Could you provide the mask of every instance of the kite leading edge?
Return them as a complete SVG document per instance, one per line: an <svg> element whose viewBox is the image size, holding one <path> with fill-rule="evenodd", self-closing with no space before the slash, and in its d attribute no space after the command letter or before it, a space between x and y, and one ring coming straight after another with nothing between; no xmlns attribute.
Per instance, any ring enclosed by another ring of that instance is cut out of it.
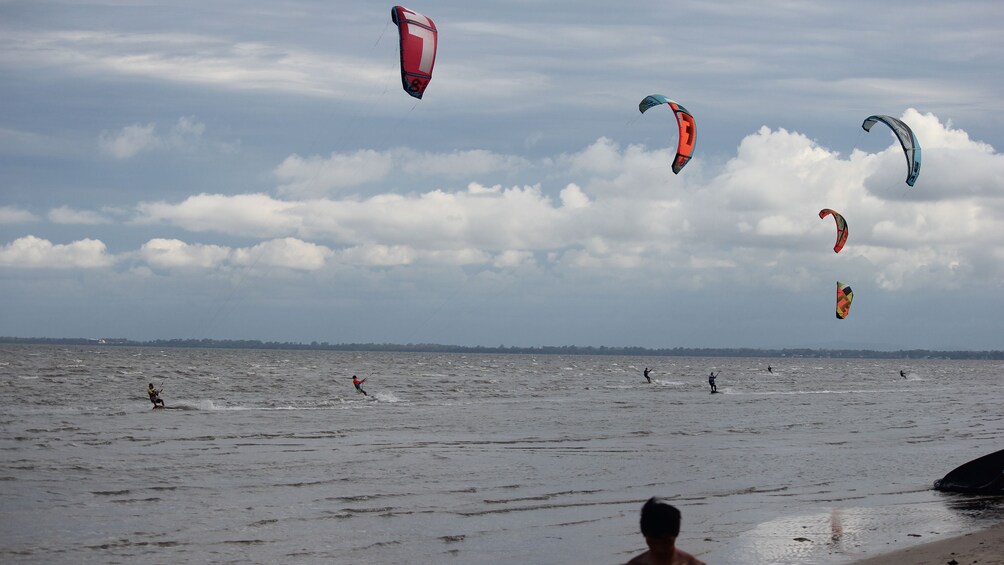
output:
<svg viewBox="0 0 1004 565"><path fill-rule="evenodd" d="M673 173L677 175L692 157L695 147L696 124L693 115L684 107L660 94L646 96L640 103L639 108L640 112L644 113L650 108L664 104L668 105L677 118L679 130L679 140L677 153L672 166Z"/></svg>
<svg viewBox="0 0 1004 565"><path fill-rule="evenodd" d="M401 6L394 6L392 10L392 21L399 27L401 72L403 87L406 92L416 98L421 99L431 80L438 44L438 33L434 22L428 17Z"/></svg>
<svg viewBox="0 0 1004 565"><path fill-rule="evenodd" d="M883 115L872 115L865 119L861 127L868 132L876 122L882 122L892 129L901 144L906 158L908 170L906 182L909 186L913 186L919 176L921 163L921 148L919 142L911 129L902 121L894 117Z"/></svg>

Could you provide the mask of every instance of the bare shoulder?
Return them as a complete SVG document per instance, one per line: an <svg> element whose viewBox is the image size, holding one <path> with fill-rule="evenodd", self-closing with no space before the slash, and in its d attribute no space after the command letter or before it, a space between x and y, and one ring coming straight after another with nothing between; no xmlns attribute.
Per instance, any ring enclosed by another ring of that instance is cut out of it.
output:
<svg viewBox="0 0 1004 565"><path fill-rule="evenodd" d="M626 563L625 565L649 565L651 561L648 557L650 553L647 551L643 553L636 556Z"/></svg>
<svg viewBox="0 0 1004 565"><path fill-rule="evenodd" d="M671 561L660 560L652 555L649 550L635 557L624 565L658 565L662 564L669 565L706 565L705 563L688 553L680 550L676 550Z"/></svg>
<svg viewBox="0 0 1004 565"><path fill-rule="evenodd" d="M692 555L686 552L677 549L676 554L674 561L674 565L707 565L703 562Z"/></svg>

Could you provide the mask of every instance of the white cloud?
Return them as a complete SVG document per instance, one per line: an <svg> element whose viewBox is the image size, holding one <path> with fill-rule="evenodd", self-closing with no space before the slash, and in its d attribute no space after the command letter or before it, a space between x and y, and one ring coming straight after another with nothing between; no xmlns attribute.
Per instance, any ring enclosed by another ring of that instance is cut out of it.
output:
<svg viewBox="0 0 1004 565"><path fill-rule="evenodd" d="M417 254L414 249L406 245L393 245L369 244L349 248L340 253L340 261L349 264L373 266L384 266L409 265L416 260Z"/></svg>
<svg viewBox="0 0 1004 565"><path fill-rule="evenodd" d="M560 193L560 197L563 207L570 209L578 209L587 207L590 203L589 197L583 192L581 188L573 183L565 187Z"/></svg>
<svg viewBox="0 0 1004 565"><path fill-rule="evenodd" d="M91 31L46 31L6 30L2 60L5 65L20 67L62 67L83 74L108 74L201 85L234 90L286 92L318 96L358 97L361 101L374 89L382 88L392 76L392 69L385 66L375 67L370 60L329 52L314 52L300 48L252 41L236 41L231 38L187 33L142 33Z"/></svg>
<svg viewBox="0 0 1004 565"><path fill-rule="evenodd" d="M0 206L0 224L9 224L26 223L38 221L39 219L36 215L28 211L12 206Z"/></svg>
<svg viewBox="0 0 1004 565"><path fill-rule="evenodd" d="M364 244L345 249L337 254L337 263L351 265L375 267L405 266L415 264L420 264L445 266L484 265L491 255L477 249L469 248L442 250L419 249L409 245Z"/></svg>
<svg viewBox="0 0 1004 565"><path fill-rule="evenodd" d="M104 242L91 239L85 239L66 244L54 244L50 241L29 235L18 239L0 248L0 265L13 268L52 268L57 269L110 267L115 261L108 253Z"/></svg>
<svg viewBox="0 0 1004 565"><path fill-rule="evenodd" d="M297 155L288 156L276 169L274 173L281 183L278 189L280 195L304 198L322 196L339 189L353 187L366 183L384 179L392 169L391 157L372 150L362 150L349 154L339 154L333 153L326 160L316 156L305 159Z"/></svg>
<svg viewBox="0 0 1004 565"><path fill-rule="evenodd" d="M233 252L233 263L237 265L279 267L297 270L311 271L323 268L327 260L333 255L333 251L323 246L293 238L289 237L281 239L270 240L247 249L238 249Z"/></svg>
<svg viewBox="0 0 1004 565"><path fill-rule="evenodd" d="M143 245L137 254L138 258L152 268L166 270L214 270L236 267L244 269L270 269L275 268L308 271L318 270L326 266L327 261L334 255L333 251L323 246L293 238L274 239L246 248L233 248L218 245L192 244L180 240L158 238L149 241Z"/></svg>
<svg viewBox="0 0 1004 565"><path fill-rule="evenodd" d="M135 222L142 224L155 223L169 223L195 232L214 231L250 236L266 237L283 236L298 232L306 214L310 207L299 203L276 200L264 194L249 194L232 196L201 194L186 199L178 205L164 202L142 203L137 206L139 215Z"/></svg>
<svg viewBox="0 0 1004 565"><path fill-rule="evenodd" d="M139 254L144 261L151 266L162 269L174 269L197 268L204 269L216 267L225 261L230 255L229 248L216 245L188 244L176 239L165 239L157 238L149 241L141 247Z"/></svg>
<svg viewBox="0 0 1004 565"><path fill-rule="evenodd" d="M155 125L151 123L146 125L133 125L127 126L115 133L106 131L101 132L98 141L101 151L106 154L118 159L125 159L133 157L141 152L153 149L160 143L154 134Z"/></svg>
<svg viewBox="0 0 1004 565"><path fill-rule="evenodd" d="M956 289L964 285L974 270L966 257L962 256L959 250L952 248L937 249L925 246L906 250L895 250L879 248L864 248L861 253L868 256L874 264L883 265L875 274L874 281L879 288L887 290L897 290L915 285L914 281L919 280L924 281L924 286L936 287L946 289Z"/></svg>
<svg viewBox="0 0 1004 565"><path fill-rule="evenodd" d="M397 150L397 157L401 170L408 175L421 176L443 177L452 179L479 176L500 171L510 171L529 166L529 160L519 157L499 154L484 150L455 151L450 153L421 153L409 150Z"/></svg>
<svg viewBox="0 0 1004 565"><path fill-rule="evenodd" d="M554 228L566 225L569 219L561 216L538 186L504 188L500 186L488 187L472 183L467 190L454 193L438 191L406 196L385 194L361 201L320 199L301 202L278 200L262 194L233 196L204 194L191 197L176 205L163 202L139 204L139 223L165 222L196 231L212 231L250 236L292 236L324 239L340 244L420 245L432 249L459 249L472 245L489 250L562 246L568 242L553 240Z"/></svg>
<svg viewBox="0 0 1004 565"><path fill-rule="evenodd" d="M179 118L177 122L171 127L170 138L174 145L183 147L188 146L197 145L202 138L205 131L205 124L201 123L195 117L189 116Z"/></svg>
<svg viewBox="0 0 1004 565"><path fill-rule="evenodd" d="M512 172L528 167L530 163L527 159L509 155L503 155L483 150L456 151L448 153L432 153L401 148L387 151L361 150L350 153L333 153L326 158L315 156L305 158L298 155L290 155L275 169L274 174L280 183L277 191L282 197L309 198L333 195L344 189L385 180L395 171L403 173L402 178L441 178L450 180L484 176L501 171Z"/></svg>
<svg viewBox="0 0 1004 565"><path fill-rule="evenodd" d="M757 223L754 232L759 235L772 236L798 236L803 235L806 231L806 222L797 222L791 217L780 215L774 215L761 218Z"/></svg>
<svg viewBox="0 0 1004 565"><path fill-rule="evenodd" d="M922 144L922 166L920 175L914 187L901 192L897 197L912 200L942 200L957 201L968 196L985 196L1000 200L1004 183L1004 155L996 152L990 145L971 139L965 131L954 129L950 123L943 124L937 117L930 113L922 114L911 107L900 118L910 126ZM906 163L898 142L882 153L884 166L889 169L888 173L870 180L893 178L902 184L907 172ZM870 190L874 183L869 183Z"/></svg>
<svg viewBox="0 0 1004 565"><path fill-rule="evenodd" d="M578 230L568 225L573 216L560 214L539 186L531 186L504 188L497 186L488 187L472 182L466 190L450 193L439 190L408 196L385 194L358 202L348 201L320 200L312 202L310 217L304 217L303 236L326 238L345 244L373 243L385 245L407 245L433 250L454 250L472 247L488 252L504 250L560 247L568 244L568 236Z"/></svg>
<svg viewBox="0 0 1004 565"><path fill-rule="evenodd" d="M527 251L506 250L494 257L492 265L497 268L512 268L532 263L534 259L533 253Z"/></svg>
<svg viewBox="0 0 1004 565"><path fill-rule="evenodd" d="M566 157L573 171L583 171L595 173L609 173L623 170L623 156L618 145L610 139L603 137L583 151Z"/></svg>
<svg viewBox="0 0 1004 565"><path fill-rule="evenodd" d="M103 153L118 159L127 159L143 152L161 149L187 153L199 151L209 146L204 139L205 125L194 117L180 117L162 136L156 133L157 126L153 122L145 125L137 124L126 126L115 132L102 131L98 139L99 147ZM228 150L230 145L218 142L215 147L221 150Z"/></svg>
<svg viewBox="0 0 1004 565"><path fill-rule="evenodd" d="M50 222L58 224L93 225L105 224L110 223L110 219L96 212L75 210L67 206L63 206L50 210L47 216Z"/></svg>
<svg viewBox="0 0 1004 565"><path fill-rule="evenodd" d="M536 262L554 269L599 269L659 277L688 287L756 279L779 288L807 288L814 276L834 276L869 281L885 289L1001 285L1004 278L991 258L1003 253L1004 158L991 147L912 109L904 114L929 148L918 185L907 187L902 152L890 135L889 146L874 154L856 150L844 158L796 132L765 127L741 140L736 155L717 172L686 169L678 176L669 171L670 153L638 146L620 147L603 137L579 153L554 159L548 177L587 174L581 182L567 183L553 199L539 185L509 186L468 183L465 189L343 198L281 199L263 194L200 194L176 203L140 203L135 223L166 223L191 231L273 239L257 248L234 252L229 261L247 265L256 256L270 264L309 271L335 262L362 266L431 265L477 265L494 268L516 268ZM321 177L334 177L366 163L388 163L408 153L360 152L315 162ZM839 256L831 253L835 234L832 218L818 219L819 209L834 208L847 218L851 236ZM463 168L463 160L441 159L445 177ZM968 166L962 174L942 154L948 151ZM310 165L286 161L291 179ZM507 160L481 153L489 167Z"/></svg>
<svg viewBox="0 0 1004 565"><path fill-rule="evenodd" d="M232 150L234 144L207 139L206 132L206 125L193 116L185 116L178 119L161 139L161 146L182 153L195 153L209 149L224 152Z"/></svg>

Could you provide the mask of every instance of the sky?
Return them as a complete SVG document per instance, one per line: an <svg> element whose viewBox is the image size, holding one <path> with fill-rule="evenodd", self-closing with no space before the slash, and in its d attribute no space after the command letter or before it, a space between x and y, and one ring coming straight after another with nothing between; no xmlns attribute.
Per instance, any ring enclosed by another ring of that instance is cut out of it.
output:
<svg viewBox="0 0 1004 565"><path fill-rule="evenodd" d="M1001 2L732 0L692 3L578 0L423 0L405 6L434 20L440 37L433 78L421 101L402 90L397 27L390 20L391 5L368 1L0 0L0 336L122 338L141 340L202 338L335 343L428 343L493 346L792 347L875 349L1004 350L1004 6ZM695 156L678 175L671 171L679 134L668 106L639 113L638 103L649 94L662 94L686 107L697 121ZM870 115L893 115L914 129L924 160L916 186L907 186L904 151L881 123L867 133L860 125ZM850 228L847 245L834 254L835 223L817 216L824 207L842 212ZM856 297L846 320L834 316L837 280L851 286Z"/></svg>

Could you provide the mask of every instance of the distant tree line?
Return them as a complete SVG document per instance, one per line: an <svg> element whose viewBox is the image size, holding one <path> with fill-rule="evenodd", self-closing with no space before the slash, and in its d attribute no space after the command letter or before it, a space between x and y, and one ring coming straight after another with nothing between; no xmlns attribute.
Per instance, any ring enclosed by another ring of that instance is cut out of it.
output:
<svg viewBox="0 0 1004 565"><path fill-rule="evenodd" d="M31 344L146 347L303 350L379 352L558 355L682 356L691 357L851 358L898 359L971 359L1004 360L1004 350L982 351L942 351L921 349L888 351L873 350L792 348L788 349L725 348L660 348L593 346L555 346L521 347L500 345L495 347L485 346L462 346L424 343L393 344L388 343L336 344L316 341L309 343L250 340L182 339L139 341L122 338L89 339L85 338L25 338L0 336L0 344Z"/></svg>

